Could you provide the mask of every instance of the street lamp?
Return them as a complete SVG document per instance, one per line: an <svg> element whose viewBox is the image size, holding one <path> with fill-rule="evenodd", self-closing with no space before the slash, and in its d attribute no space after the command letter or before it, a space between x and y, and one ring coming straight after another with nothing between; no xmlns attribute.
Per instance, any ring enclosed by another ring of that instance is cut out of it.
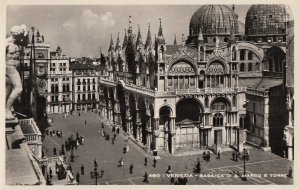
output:
<svg viewBox="0 0 300 190"><path fill-rule="evenodd" d="M104 172L102 169L100 174L98 171L98 167L96 164L94 167L94 170L90 172L90 175L91 179L95 178L95 185L98 185L98 179L99 179L103 176Z"/></svg>
<svg viewBox="0 0 300 190"><path fill-rule="evenodd" d="M244 161L244 174L242 178L243 181L247 181L246 174L246 159L248 161L250 159L248 151L244 148L243 151L243 155L239 158Z"/></svg>

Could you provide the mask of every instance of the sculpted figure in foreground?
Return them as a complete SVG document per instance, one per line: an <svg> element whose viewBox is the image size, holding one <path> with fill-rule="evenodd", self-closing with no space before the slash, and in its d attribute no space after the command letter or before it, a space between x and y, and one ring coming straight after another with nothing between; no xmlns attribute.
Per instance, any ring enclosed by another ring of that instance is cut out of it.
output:
<svg viewBox="0 0 300 190"><path fill-rule="evenodd" d="M13 26L10 31L11 35L7 38L6 39L6 120L11 120L15 119L11 111L13 103L14 103L15 99L19 96L22 91L22 84L21 79L16 67L18 66L20 61L19 62L20 51L22 47L23 46L27 46L28 42L27 38L28 33L28 29L26 25L22 25L18 26Z"/></svg>

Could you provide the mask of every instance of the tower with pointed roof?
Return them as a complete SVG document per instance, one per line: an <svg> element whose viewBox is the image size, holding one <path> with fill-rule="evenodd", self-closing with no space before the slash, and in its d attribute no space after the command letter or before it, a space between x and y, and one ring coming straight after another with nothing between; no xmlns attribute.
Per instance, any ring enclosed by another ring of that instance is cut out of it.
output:
<svg viewBox="0 0 300 190"><path fill-rule="evenodd" d="M121 51L122 48L120 42L119 36L119 32L118 31L118 35L116 43L115 51L117 52Z"/></svg>
<svg viewBox="0 0 300 190"><path fill-rule="evenodd" d="M164 54L166 50L166 44L165 39L163 35L163 31L162 26L161 18L159 18L160 23L159 28L158 34L156 39L157 49L156 49L158 56L158 62L163 62L164 60Z"/></svg>
<svg viewBox="0 0 300 190"><path fill-rule="evenodd" d="M200 27L197 41L198 47L198 61L204 61L205 59L205 49L206 49L203 37L202 30Z"/></svg>
<svg viewBox="0 0 300 190"><path fill-rule="evenodd" d="M140 25L138 25L138 32L136 42L136 46L137 50L142 49L143 49L144 45L143 46L142 38L140 30Z"/></svg>
<svg viewBox="0 0 300 190"><path fill-rule="evenodd" d="M150 23L148 23L148 29L147 36L145 44L145 49L147 49L147 50L152 47L152 40L151 36Z"/></svg>
<svg viewBox="0 0 300 190"><path fill-rule="evenodd" d="M128 39L126 29L124 29L125 32L122 46L122 49L125 49L126 48Z"/></svg>
<svg viewBox="0 0 300 190"><path fill-rule="evenodd" d="M174 43L172 44L177 45L176 34L174 36Z"/></svg>

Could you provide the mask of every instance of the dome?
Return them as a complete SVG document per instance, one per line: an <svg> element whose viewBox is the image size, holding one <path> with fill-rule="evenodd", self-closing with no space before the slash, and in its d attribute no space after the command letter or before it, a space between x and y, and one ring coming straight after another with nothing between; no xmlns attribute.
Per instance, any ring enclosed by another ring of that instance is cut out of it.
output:
<svg viewBox="0 0 300 190"><path fill-rule="evenodd" d="M290 20L291 16L290 12L287 6L285 5L266 5L262 4L260 5L252 5L249 9L246 16L245 31L246 35L263 35L286 34L286 22Z"/></svg>
<svg viewBox="0 0 300 190"><path fill-rule="evenodd" d="M232 25L235 23L235 33L238 34L238 29L237 16L232 9L227 6L223 5L205 5L201 7L193 14L193 15L190 21L190 28L189 32L190 36L196 35L199 33L199 29L201 26L203 35L230 35Z"/></svg>

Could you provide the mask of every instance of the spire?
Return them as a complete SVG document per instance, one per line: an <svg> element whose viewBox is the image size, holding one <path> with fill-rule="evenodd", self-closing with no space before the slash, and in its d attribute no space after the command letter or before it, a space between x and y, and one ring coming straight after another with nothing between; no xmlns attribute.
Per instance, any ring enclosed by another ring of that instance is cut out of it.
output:
<svg viewBox="0 0 300 190"><path fill-rule="evenodd" d="M124 29L125 33L122 47L124 49L127 45L128 38L127 37L126 29Z"/></svg>
<svg viewBox="0 0 300 190"><path fill-rule="evenodd" d="M165 44L165 40L163 36L162 26L161 22L161 18L159 18L160 22L160 23L157 39L158 43Z"/></svg>
<svg viewBox="0 0 300 190"><path fill-rule="evenodd" d="M111 39L110 43L109 50L110 51L114 50L114 46L112 37L112 33L111 35Z"/></svg>
<svg viewBox="0 0 300 190"><path fill-rule="evenodd" d="M129 22L128 35L130 36L132 33L132 19L130 15L129 18Z"/></svg>
<svg viewBox="0 0 300 190"><path fill-rule="evenodd" d="M118 34L116 45L116 50L119 49L121 49L120 41L119 36L119 31Z"/></svg>
<svg viewBox="0 0 300 190"><path fill-rule="evenodd" d="M184 46L185 44L184 34L182 34L182 41L181 45Z"/></svg>
<svg viewBox="0 0 300 190"><path fill-rule="evenodd" d="M161 18L159 18L160 22L160 24L158 33L158 37L161 36L163 36L162 26L161 22Z"/></svg>
<svg viewBox="0 0 300 190"><path fill-rule="evenodd" d="M104 65L105 65L105 60L106 62L105 58L104 53L103 55L102 50L100 46L100 63Z"/></svg>
<svg viewBox="0 0 300 190"><path fill-rule="evenodd" d="M132 19L130 15L129 18L129 29L132 29Z"/></svg>
<svg viewBox="0 0 300 190"><path fill-rule="evenodd" d="M232 7L232 10L235 11L235 5L233 3Z"/></svg>
<svg viewBox="0 0 300 190"><path fill-rule="evenodd" d="M145 46L147 47L152 45L151 33L150 28L150 23L148 23L148 30L146 42Z"/></svg>
<svg viewBox="0 0 300 190"><path fill-rule="evenodd" d="M38 29L37 31L37 33L36 37L40 37L40 33Z"/></svg>
<svg viewBox="0 0 300 190"><path fill-rule="evenodd" d="M174 45L177 45L176 34L174 36Z"/></svg>
<svg viewBox="0 0 300 190"><path fill-rule="evenodd" d="M138 31L136 43L137 47L139 45L142 45L142 39L140 29L140 25L138 25Z"/></svg>

